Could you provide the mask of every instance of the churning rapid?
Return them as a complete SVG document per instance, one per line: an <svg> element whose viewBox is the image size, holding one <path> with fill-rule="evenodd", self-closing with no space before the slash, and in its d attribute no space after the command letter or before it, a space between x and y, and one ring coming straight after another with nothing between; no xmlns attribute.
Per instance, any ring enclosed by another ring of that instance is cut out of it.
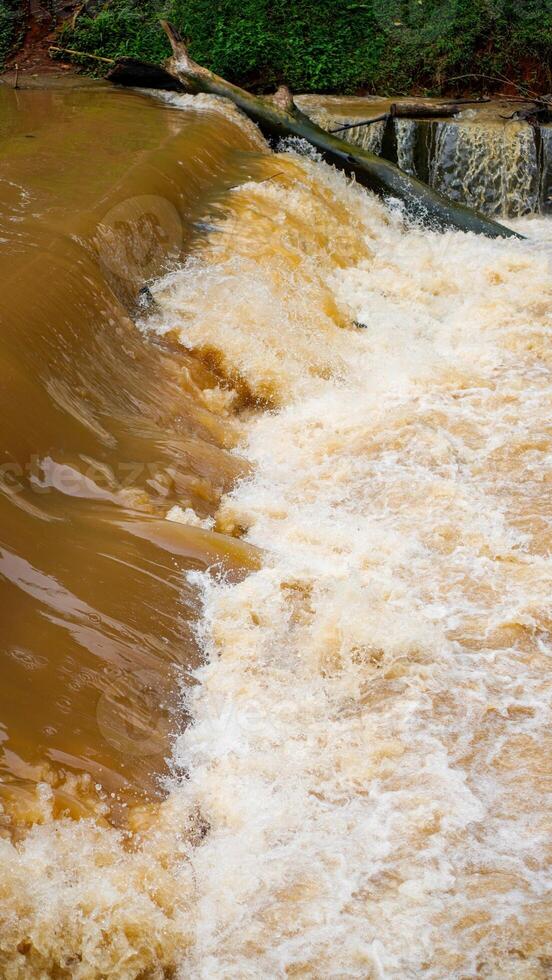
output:
<svg viewBox="0 0 552 980"><path fill-rule="evenodd" d="M190 255L152 285L153 303L140 322L145 347L161 344L164 357L187 357L206 371L194 388L202 405L234 439L235 479L209 517L182 496L166 523L200 535L211 560L182 576L181 589L198 589L203 601L195 632L204 657L183 690L165 801L136 811L131 833L99 818L51 818L51 789L42 787L40 821L0 841L1 961L4 977L217 978L546 978L552 968L550 862L552 856L550 510L552 280L545 219L526 220L527 242L427 232L317 160L284 145L276 155L255 148L249 134L239 138L253 178L237 181L204 210L206 233L197 239ZM217 542L241 538L251 558L248 575L230 575L216 560ZM203 112L240 134L240 123L215 101L202 99Z"/></svg>

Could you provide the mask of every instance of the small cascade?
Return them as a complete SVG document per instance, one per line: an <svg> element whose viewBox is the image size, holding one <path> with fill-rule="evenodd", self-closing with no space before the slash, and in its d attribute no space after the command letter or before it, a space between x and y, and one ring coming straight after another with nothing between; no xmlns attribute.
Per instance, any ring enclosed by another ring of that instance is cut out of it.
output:
<svg viewBox="0 0 552 980"><path fill-rule="evenodd" d="M479 124L472 120L437 122L434 128L434 146L430 164L430 184L447 196L492 215L521 215L539 210L539 180L536 142L533 128L525 123L516 122Z"/></svg>
<svg viewBox="0 0 552 980"><path fill-rule="evenodd" d="M379 121L371 125L357 125L343 133L349 141L395 162L407 173L418 177L451 198L493 216L516 217L532 213L550 213L552 209L552 126L534 127L524 122L502 119L500 114L479 116L473 109L467 109L454 119L431 120L391 119L387 122ZM355 113L348 116L335 99L330 106L312 113L322 125L329 129L352 123L361 118Z"/></svg>
<svg viewBox="0 0 552 980"><path fill-rule="evenodd" d="M345 135L347 139L368 151L378 155L382 155L383 140L386 127L385 121L379 121L369 126L356 126L346 131Z"/></svg>

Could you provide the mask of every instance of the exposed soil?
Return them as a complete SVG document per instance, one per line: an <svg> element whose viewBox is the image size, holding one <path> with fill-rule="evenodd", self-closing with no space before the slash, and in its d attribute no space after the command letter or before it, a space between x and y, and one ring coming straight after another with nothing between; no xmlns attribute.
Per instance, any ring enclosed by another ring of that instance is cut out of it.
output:
<svg viewBox="0 0 552 980"><path fill-rule="evenodd" d="M22 45L6 61L4 73L14 74L17 67L19 75L56 74L73 70L74 66L69 63L52 59L49 53L50 46L57 44L57 32L62 23L73 16L81 4L65 0L28 0L25 13L26 25Z"/></svg>

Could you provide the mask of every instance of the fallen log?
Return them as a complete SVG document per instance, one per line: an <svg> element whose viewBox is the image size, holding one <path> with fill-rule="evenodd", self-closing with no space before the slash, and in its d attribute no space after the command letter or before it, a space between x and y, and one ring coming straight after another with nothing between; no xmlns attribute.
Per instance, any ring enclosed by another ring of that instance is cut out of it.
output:
<svg viewBox="0 0 552 980"><path fill-rule="evenodd" d="M474 98L461 98L446 100L439 102L428 102L424 100L398 100L393 103L395 110L394 114L400 117L415 118L428 118L442 116L451 116L471 105L478 105L490 103L490 98L486 96Z"/></svg>
<svg viewBox="0 0 552 980"><path fill-rule="evenodd" d="M460 99L436 103L429 103L421 101L399 101L391 103L386 111L367 119L350 122L331 129L330 132L337 133L370 125L380 121L386 121L390 118L423 119L449 117L456 115L468 105L477 105L487 103L491 100L487 97L471 99Z"/></svg>
<svg viewBox="0 0 552 980"><path fill-rule="evenodd" d="M269 137L282 138L293 136L305 139L315 147L327 162L355 178L358 183L385 197L397 198L402 202L408 215L424 221L438 230L456 229L492 237L522 237L510 229L463 205L452 201L414 177L407 175L395 165L324 130L297 107L289 90L283 86L271 97L258 97L223 79L191 59L184 41L174 27L164 20L160 22L171 44L173 55L165 64L164 71L177 80L186 91L194 94L205 93L229 99ZM108 77L125 85L124 65L116 78L116 66Z"/></svg>
<svg viewBox="0 0 552 980"><path fill-rule="evenodd" d="M173 55L165 65L166 70L181 82L189 92L211 94L228 98L270 137L282 138L290 135L305 139L319 151L325 160L356 179L359 183L384 196L398 198L410 216L424 220L439 230L453 229L485 235L489 237L521 237L510 229L463 205L451 201L416 178L407 175L395 165L322 129L297 107L289 90L283 86L271 97L258 97L223 79L191 59L184 41L174 27L165 21L160 21L172 47Z"/></svg>

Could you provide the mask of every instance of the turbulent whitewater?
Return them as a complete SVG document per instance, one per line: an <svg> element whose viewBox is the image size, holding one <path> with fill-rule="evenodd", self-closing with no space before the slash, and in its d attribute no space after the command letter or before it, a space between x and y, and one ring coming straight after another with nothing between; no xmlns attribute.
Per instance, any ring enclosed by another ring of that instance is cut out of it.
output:
<svg viewBox="0 0 552 980"><path fill-rule="evenodd" d="M43 822L15 843L1 840L4 976L258 978L548 977L552 968L551 887L552 828L550 462L552 287L544 221L525 222L529 241L493 241L461 233L431 234L317 161L286 152L264 158L263 175L228 192L200 249L153 288L155 307L143 330L170 337L205 360L221 382L204 397L239 428L238 454L249 462L249 474L224 496L214 530L243 538L262 552L260 567L236 583L217 570L193 575L203 594L203 612L197 628L206 659L181 697L193 723L175 738L167 800L137 819L133 838L95 821L50 821L48 790L42 794Z"/></svg>

